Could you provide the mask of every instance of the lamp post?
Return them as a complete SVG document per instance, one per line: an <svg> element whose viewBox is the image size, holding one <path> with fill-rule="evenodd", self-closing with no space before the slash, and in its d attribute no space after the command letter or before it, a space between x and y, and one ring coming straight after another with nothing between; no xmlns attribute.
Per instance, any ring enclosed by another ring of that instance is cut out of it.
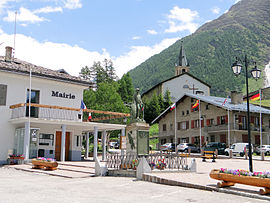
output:
<svg viewBox="0 0 270 203"><path fill-rule="evenodd" d="M253 78L257 80L260 76L261 72L262 71L258 69L255 62L247 59L247 55L246 54L243 60L236 58L236 61L232 64L231 68L232 68L234 74L237 76L241 73L242 64L241 64L237 61L243 62L245 66L246 86L247 104L247 118L248 136L248 140L249 154L248 152L249 160L249 171L252 172L253 172L252 159L252 153L251 142L250 123L250 117L249 104L249 100L248 81L248 66L250 63L254 63L255 67L250 71Z"/></svg>

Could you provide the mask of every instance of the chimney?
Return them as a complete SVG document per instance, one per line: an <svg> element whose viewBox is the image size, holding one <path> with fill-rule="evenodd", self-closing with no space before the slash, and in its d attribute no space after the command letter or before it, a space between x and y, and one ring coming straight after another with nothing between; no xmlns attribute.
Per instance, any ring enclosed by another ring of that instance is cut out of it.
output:
<svg viewBox="0 0 270 203"><path fill-rule="evenodd" d="M234 104L242 104L243 102L243 97L242 93L240 93L236 91L232 91L231 94L231 103Z"/></svg>
<svg viewBox="0 0 270 203"><path fill-rule="evenodd" d="M12 47L8 46L4 48L6 49L5 57L5 61L7 62L11 62L12 60Z"/></svg>

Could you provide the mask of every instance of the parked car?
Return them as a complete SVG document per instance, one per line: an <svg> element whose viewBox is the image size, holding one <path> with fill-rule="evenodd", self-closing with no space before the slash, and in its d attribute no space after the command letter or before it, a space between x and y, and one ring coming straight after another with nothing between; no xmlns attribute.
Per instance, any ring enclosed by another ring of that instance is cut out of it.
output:
<svg viewBox="0 0 270 203"><path fill-rule="evenodd" d="M248 143L235 143L233 144L232 144L230 148L226 148L225 151L225 155L229 156L229 151L232 150L232 154L236 156L237 155L239 155L243 157L245 153L245 147L247 151L249 147ZM251 145L252 149L252 153L253 151L253 145Z"/></svg>
<svg viewBox="0 0 270 203"><path fill-rule="evenodd" d="M110 149L116 148L114 149L119 149L119 142L110 142L109 145Z"/></svg>
<svg viewBox="0 0 270 203"><path fill-rule="evenodd" d="M171 151L171 152L175 151L175 144L173 143L167 143L160 146L160 148L161 151L167 151L167 152Z"/></svg>
<svg viewBox="0 0 270 203"><path fill-rule="evenodd" d="M195 144L186 143L182 143L178 145L177 146L177 151L180 152L188 152L189 148L191 151L191 152L195 152L196 153L200 152L200 148L194 145Z"/></svg>
<svg viewBox="0 0 270 203"><path fill-rule="evenodd" d="M218 150L218 154L221 155L225 154L226 145L225 143L215 142L211 142L209 143L204 147L204 151L215 151L216 149Z"/></svg>
<svg viewBox="0 0 270 203"><path fill-rule="evenodd" d="M255 149L255 153L258 155L260 155L261 151L262 150L265 154L266 156L270 155L270 145L262 145L262 149L260 149L260 146Z"/></svg>

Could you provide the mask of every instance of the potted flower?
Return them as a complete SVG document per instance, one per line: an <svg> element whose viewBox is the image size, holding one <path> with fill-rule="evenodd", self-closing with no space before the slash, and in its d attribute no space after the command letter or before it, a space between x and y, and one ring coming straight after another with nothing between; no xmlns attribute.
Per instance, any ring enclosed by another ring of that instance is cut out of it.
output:
<svg viewBox="0 0 270 203"><path fill-rule="evenodd" d="M155 169L156 164L153 162L152 161L149 165L153 171L154 167Z"/></svg>
<svg viewBox="0 0 270 203"><path fill-rule="evenodd" d="M254 186L263 187L266 189L261 189L260 192L262 194L269 194L270 192L270 172L251 172L244 170L238 170L240 169L235 170L223 168L220 169L213 169L210 173L210 177L217 180L221 180L222 182L217 184L218 187L225 187L232 186L236 183L250 185Z"/></svg>
<svg viewBox="0 0 270 203"><path fill-rule="evenodd" d="M157 164L156 167L157 169L164 170L166 166L166 162L165 164L164 159L160 160L162 159L159 159Z"/></svg>
<svg viewBox="0 0 270 203"><path fill-rule="evenodd" d="M139 160L135 159L133 160L132 161L131 168L134 170L136 170L136 168L138 165L138 161Z"/></svg>

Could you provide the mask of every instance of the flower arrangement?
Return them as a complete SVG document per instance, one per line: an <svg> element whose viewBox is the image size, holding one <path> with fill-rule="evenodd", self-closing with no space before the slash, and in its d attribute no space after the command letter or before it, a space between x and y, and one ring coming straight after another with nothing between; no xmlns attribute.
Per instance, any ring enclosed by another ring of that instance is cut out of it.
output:
<svg viewBox="0 0 270 203"><path fill-rule="evenodd" d="M160 160L162 159L159 159L157 165L156 163L156 168L161 170L162 168L163 170L166 166L166 162L165 164L164 159Z"/></svg>
<svg viewBox="0 0 270 203"><path fill-rule="evenodd" d="M46 162L55 162L55 159L42 157L37 157L36 160L38 160Z"/></svg>
<svg viewBox="0 0 270 203"><path fill-rule="evenodd" d="M139 160L135 159L133 161L132 159L132 164L131 164L133 169L135 170L138 165L138 161Z"/></svg>
<svg viewBox="0 0 270 203"><path fill-rule="evenodd" d="M17 155L13 154L8 156L12 158L16 157L20 157L24 158L24 155L23 154Z"/></svg>
<svg viewBox="0 0 270 203"><path fill-rule="evenodd" d="M245 170L241 170L237 169L238 170L227 169L221 168L220 171L220 173L224 173L229 174L241 176L250 176L262 178L270 178L270 172L250 172Z"/></svg>
<svg viewBox="0 0 270 203"><path fill-rule="evenodd" d="M153 171L154 167L155 169L156 164L154 162L150 162L152 163L149 163L149 165Z"/></svg>

